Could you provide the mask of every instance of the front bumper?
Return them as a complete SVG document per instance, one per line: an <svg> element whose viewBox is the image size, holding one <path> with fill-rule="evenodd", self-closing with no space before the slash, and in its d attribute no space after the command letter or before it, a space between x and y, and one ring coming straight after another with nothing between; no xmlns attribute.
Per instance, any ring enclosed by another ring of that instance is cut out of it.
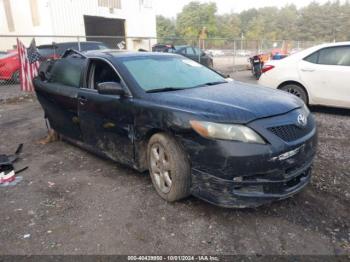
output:
<svg viewBox="0 0 350 262"><path fill-rule="evenodd" d="M213 204L224 207L237 208L256 207L266 203L284 199L292 196L300 191L310 182L312 167L312 162L309 162L304 165L286 174L272 174L258 175L244 178L241 182L237 182L216 177L212 175L193 169L192 174L192 194L197 197Z"/></svg>
<svg viewBox="0 0 350 262"><path fill-rule="evenodd" d="M271 125L288 123L291 119L295 119L299 112L297 110L286 115L254 121L248 125L261 134L269 143L265 145L252 144L236 142L205 139L195 134L181 138L182 142L191 160L192 166L192 185L191 190L193 195L214 204L225 207L255 207L270 202L287 198L299 192L310 182L313 160L316 153L317 143L317 133L314 118L310 114L308 134L293 141L285 141L268 130Z"/></svg>

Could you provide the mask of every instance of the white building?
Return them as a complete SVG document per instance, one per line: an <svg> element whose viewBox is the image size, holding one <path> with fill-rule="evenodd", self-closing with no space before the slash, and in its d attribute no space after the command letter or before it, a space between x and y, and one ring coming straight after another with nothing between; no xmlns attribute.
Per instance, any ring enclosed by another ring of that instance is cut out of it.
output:
<svg viewBox="0 0 350 262"><path fill-rule="evenodd" d="M90 40L107 42L112 48L116 48L118 42L125 41L128 49L136 49L141 48L148 49L153 42L147 39L137 38L132 39L131 37L156 37L156 16L152 4L152 0L0 0L0 50L11 49L16 42L15 36L14 38L1 37L1 35L25 35L46 36L44 37L35 37L37 45L55 42L77 41L77 37L61 37L65 36L120 36L120 38L79 38L80 41ZM24 38L20 38L27 46L33 37ZM59 37L46 37L48 36L61 36Z"/></svg>

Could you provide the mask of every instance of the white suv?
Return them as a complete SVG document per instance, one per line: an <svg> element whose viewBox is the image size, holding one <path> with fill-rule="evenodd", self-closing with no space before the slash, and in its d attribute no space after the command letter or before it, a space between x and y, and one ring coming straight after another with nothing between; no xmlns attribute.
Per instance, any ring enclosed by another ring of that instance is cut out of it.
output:
<svg viewBox="0 0 350 262"><path fill-rule="evenodd" d="M313 47L292 55L282 60L273 61L269 61L264 65L262 77L259 80L259 84L269 87L283 90L296 95L302 99L306 104L313 105L321 105L348 108L350 108L350 42L342 42L340 43L325 44Z"/></svg>

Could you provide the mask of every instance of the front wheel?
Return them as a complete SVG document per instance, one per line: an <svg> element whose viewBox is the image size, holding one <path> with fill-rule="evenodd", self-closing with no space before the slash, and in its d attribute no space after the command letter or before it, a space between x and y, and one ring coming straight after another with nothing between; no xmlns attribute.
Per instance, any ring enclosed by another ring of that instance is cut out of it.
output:
<svg viewBox="0 0 350 262"><path fill-rule="evenodd" d="M176 201L184 198L190 195L191 175L190 163L182 146L176 141L174 137L164 133L159 133L152 136L149 142L147 153L149 170L153 185L160 196L164 199L170 202Z"/></svg>
<svg viewBox="0 0 350 262"><path fill-rule="evenodd" d="M306 104L308 104L308 96L306 92L301 86L294 84L287 84L289 85L282 86L280 89L284 91L288 92L300 98Z"/></svg>

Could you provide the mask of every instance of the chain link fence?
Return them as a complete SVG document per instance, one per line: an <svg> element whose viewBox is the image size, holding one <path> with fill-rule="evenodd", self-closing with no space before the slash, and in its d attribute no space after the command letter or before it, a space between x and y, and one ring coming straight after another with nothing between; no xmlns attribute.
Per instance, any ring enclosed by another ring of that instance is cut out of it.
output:
<svg viewBox="0 0 350 262"><path fill-rule="evenodd" d="M255 41L224 39L209 39L205 40L178 38L116 37L106 36L4 36L0 36L0 85L2 96L7 92L3 89L12 90L19 90L20 74L20 64L17 52L17 38L28 47L34 37L40 54L45 58L57 59L65 50L70 48L82 51L101 49L114 49L138 51L146 51L150 52L156 50L157 45L168 48L166 51L180 54L189 57L215 69L225 74L230 74L236 71L249 69L249 57L258 54L271 52L277 50L288 53L294 53L317 44L316 42L286 41L273 41L259 40Z"/></svg>

